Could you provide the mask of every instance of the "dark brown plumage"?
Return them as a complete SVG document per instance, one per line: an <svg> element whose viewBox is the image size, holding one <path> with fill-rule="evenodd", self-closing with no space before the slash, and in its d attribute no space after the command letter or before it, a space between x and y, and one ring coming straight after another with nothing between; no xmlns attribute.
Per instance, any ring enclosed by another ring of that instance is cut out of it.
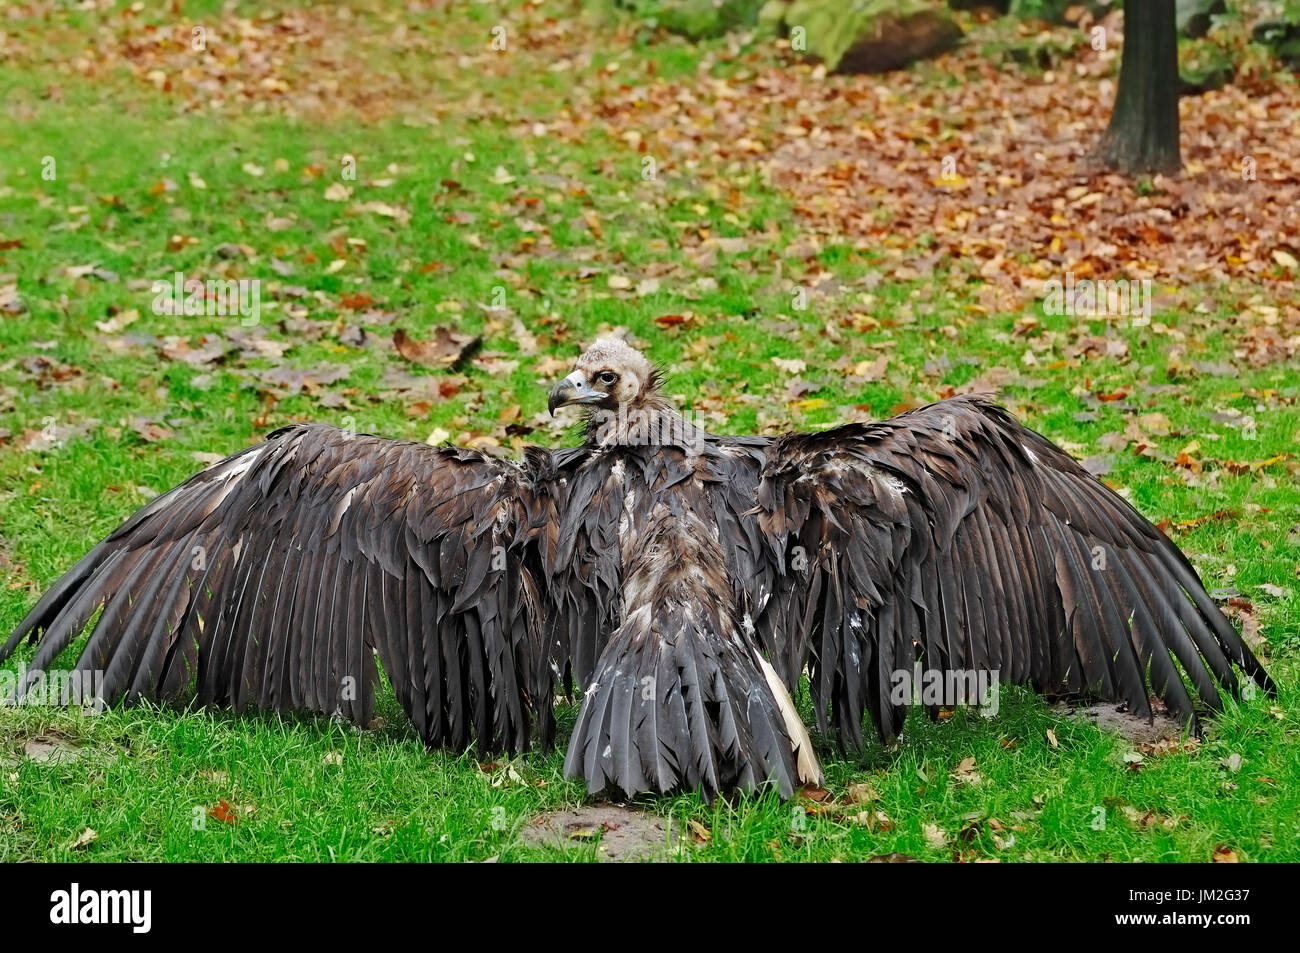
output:
<svg viewBox="0 0 1300 953"><path fill-rule="evenodd" d="M861 745L864 714L884 739L900 731L905 710L893 690L901 673L977 670L1045 692L1097 695L1149 715L1152 691L1193 730L1197 719L1180 667L1209 711L1221 709L1220 688L1239 694L1235 665L1271 693L1268 675L1208 596L1184 555L1136 511L1060 450L982 398L954 398L875 424L773 438L707 435L677 415L660 395L660 372L621 340L596 343L551 394L552 408L573 402L589 408L583 445L553 452L531 447L519 465L471 451L357 436L323 426L288 426L151 502L105 539L49 590L0 650L1 662L26 638L40 639L19 696L103 608L76 665L104 672L98 705L147 698L270 709L303 709L369 720L379 660L416 729L430 745L514 752L552 744L554 684L576 686L584 698L565 766L593 790L754 789L770 782L786 796L821 773L790 696L806 671L817 720L848 748Z"/></svg>

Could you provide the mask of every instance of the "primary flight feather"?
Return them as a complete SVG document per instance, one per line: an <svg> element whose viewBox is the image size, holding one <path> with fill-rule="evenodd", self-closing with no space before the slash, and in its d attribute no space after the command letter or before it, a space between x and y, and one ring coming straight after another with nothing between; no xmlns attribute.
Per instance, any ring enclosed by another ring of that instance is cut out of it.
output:
<svg viewBox="0 0 1300 953"><path fill-rule="evenodd" d="M1206 710L1221 710L1221 689L1240 694L1237 667L1268 693L1275 690L1263 668L1208 595L1187 559L1158 529L1057 447L981 397L955 397L879 422L775 437L714 435L694 427L663 398L661 373L622 338L598 340L550 394L549 406L581 405L587 411L583 444L554 452L530 447L518 465L467 449L395 441L313 425L288 426L150 502L91 551L46 593L0 650L0 663L25 639L40 640L14 695L20 699L102 608L76 663L77 671L100 673L94 705L193 696L201 704L341 713L365 724L371 714L379 661L417 731L430 745L516 752L553 743L556 683L582 695L564 769L593 791L750 790L771 784L784 795L822 776L812 742L790 696L806 672L818 724L849 749L861 745L864 715L885 740L901 730L906 703L896 689L914 673L982 672L1044 692L1094 695L1149 716L1153 693L1193 731L1197 718L1183 672Z"/></svg>

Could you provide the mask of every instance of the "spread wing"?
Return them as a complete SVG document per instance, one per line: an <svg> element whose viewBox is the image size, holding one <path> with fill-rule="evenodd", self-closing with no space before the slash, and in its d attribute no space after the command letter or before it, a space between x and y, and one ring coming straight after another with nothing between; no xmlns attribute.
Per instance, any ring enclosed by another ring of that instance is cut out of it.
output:
<svg viewBox="0 0 1300 953"><path fill-rule="evenodd" d="M859 745L864 708L886 739L899 731L905 710L897 701L900 672L909 684L917 660L927 672L995 672L1002 683L1031 683L1038 691L1084 692L1127 703L1131 711L1149 716L1152 689L1184 723L1196 728L1192 701L1177 668L1182 667L1207 707L1222 709L1218 685L1238 694L1234 662L1269 692L1274 688L1260 664L1205 591L1189 561L1155 526L1061 450L987 401L974 397L949 399L875 425L852 425L818 434L792 434L779 439L770 450L753 515L768 541L777 575L776 591L757 621L758 633L789 683L808 663L819 720L832 708L836 731L846 744Z"/></svg>
<svg viewBox="0 0 1300 953"><path fill-rule="evenodd" d="M99 612L75 667L79 672L102 672L96 700L175 699L193 687L199 703L338 712L365 723L372 713L377 655L403 707L428 743L465 746L473 733L484 749L520 750L528 745L531 713L550 731L550 688L529 539L536 520L529 470L476 452L375 438L318 426L293 426L215 465L142 508L89 553L44 596L0 650L1 662L26 638L40 641L17 692L20 697Z"/></svg>

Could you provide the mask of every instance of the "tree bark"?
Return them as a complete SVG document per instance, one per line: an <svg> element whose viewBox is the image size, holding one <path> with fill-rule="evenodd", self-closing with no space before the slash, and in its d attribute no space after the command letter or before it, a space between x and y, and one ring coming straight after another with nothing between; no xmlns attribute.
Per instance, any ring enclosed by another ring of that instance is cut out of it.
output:
<svg viewBox="0 0 1300 953"><path fill-rule="evenodd" d="M1179 85L1175 0L1126 0L1124 7L1123 46L1118 90L1109 124L1095 152L1096 158L1106 167L1126 174L1173 173L1181 168L1178 103Z"/></svg>

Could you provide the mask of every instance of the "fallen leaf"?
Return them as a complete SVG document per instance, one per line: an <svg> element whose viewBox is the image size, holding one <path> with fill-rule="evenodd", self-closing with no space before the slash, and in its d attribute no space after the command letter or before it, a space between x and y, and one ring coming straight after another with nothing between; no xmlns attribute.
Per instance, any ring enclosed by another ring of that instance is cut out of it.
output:
<svg viewBox="0 0 1300 953"><path fill-rule="evenodd" d="M140 315L138 309L128 309L120 311L108 320L96 322L96 328L104 333L117 334L139 319Z"/></svg>
<svg viewBox="0 0 1300 953"><path fill-rule="evenodd" d="M150 443L168 439L174 436L174 430L156 421L138 417L131 417L130 424L132 430L144 441Z"/></svg>
<svg viewBox="0 0 1300 953"><path fill-rule="evenodd" d="M948 834L935 824L925 823L922 828L924 838L928 846L938 849L945 847L948 842Z"/></svg>
<svg viewBox="0 0 1300 953"><path fill-rule="evenodd" d="M209 807L207 814L209 816L223 823L234 825L238 823L238 813L236 807L228 802L224 797L216 805Z"/></svg>
<svg viewBox="0 0 1300 953"><path fill-rule="evenodd" d="M864 783L856 783L849 786L846 793L848 800L854 803L868 803L880 799L879 795L870 784Z"/></svg>
<svg viewBox="0 0 1300 953"><path fill-rule="evenodd" d="M481 342L481 337L461 333L449 327L439 326L434 329L433 339L419 340L409 337L404 330L398 329L393 336L393 344L404 359L420 366L440 368L454 366Z"/></svg>
<svg viewBox="0 0 1300 953"><path fill-rule="evenodd" d="M980 774L975 771L976 757L967 757L961 761L952 773L953 780L960 784L967 784L973 786L979 785L983 780Z"/></svg>

